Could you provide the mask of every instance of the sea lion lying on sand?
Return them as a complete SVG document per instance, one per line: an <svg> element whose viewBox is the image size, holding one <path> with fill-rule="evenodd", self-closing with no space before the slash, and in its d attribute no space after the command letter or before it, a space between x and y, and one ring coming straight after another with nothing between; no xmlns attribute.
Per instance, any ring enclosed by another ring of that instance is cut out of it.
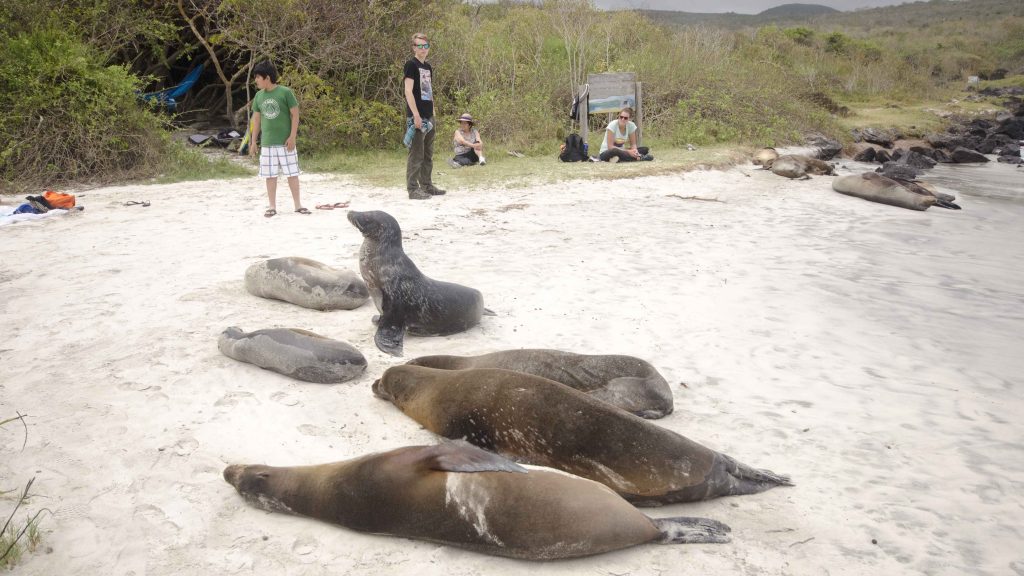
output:
<svg viewBox="0 0 1024 576"><path fill-rule="evenodd" d="M403 365L389 368L371 387L377 396L390 401L424 427L447 438L460 439L526 463L555 468L605 484L639 507L703 500L721 496L757 493L781 485L791 485L789 478L766 470L756 470L677 434L557 382L524 373L495 369L441 370L417 366Z"/></svg>
<svg viewBox="0 0 1024 576"><path fill-rule="evenodd" d="M939 192L925 182L891 179L874 172L867 172L862 174L848 175L836 178L832 184L834 190L840 193L880 203L921 211L934 205L945 208L959 210L960 206L954 203L955 196Z"/></svg>
<svg viewBox="0 0 1024 576"><path fill-rule="evenodd" d="M461 442L450 442L435 446L414 446L318 466L274 467L259 465L230 465L222 475L249 503L264 510L308 516L364 532L425 540L500 556L534 560L545 560L586 556L646 543L727 543L729 527L715 520L686 517L651 519L601 484L557 471L534 467L528 470L500 456Z"/></svg>

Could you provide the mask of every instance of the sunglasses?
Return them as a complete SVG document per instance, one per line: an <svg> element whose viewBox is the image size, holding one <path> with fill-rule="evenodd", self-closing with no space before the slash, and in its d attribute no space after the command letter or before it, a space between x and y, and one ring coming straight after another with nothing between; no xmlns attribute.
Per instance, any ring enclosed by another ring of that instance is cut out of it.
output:
<svg viewBox="0 0 1024 576"><path fill-rule="evenodd" d="M623 119L628 120L631 118L627 115L621 115L620 114L619 119Z"/></svg>
<svg viewBox="0 0 1024 576"><path fill-rule="evenodd" d="M413 47L416 48L425 49L429 49L430 45L429 43L426 43L422 44L413 44Z"/></svg>

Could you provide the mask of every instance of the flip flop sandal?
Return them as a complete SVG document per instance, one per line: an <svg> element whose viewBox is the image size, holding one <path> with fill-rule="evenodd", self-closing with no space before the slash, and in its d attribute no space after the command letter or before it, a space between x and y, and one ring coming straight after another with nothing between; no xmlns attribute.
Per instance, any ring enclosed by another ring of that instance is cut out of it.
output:
<svg viewBox="0 0 1024 576"><path fill-rule="evenodd" d="M296 213L301 214L308 215L312 213L306 208L304 207L299 209L295 210Z"/></svg>
<svg viewBox="0 0 1024 576"><path fill-rule="evenodd" d="M151 205L149 201L137 201L131 200L133 201L129 201L124 204L126 206L130 206L139 205L143 207L147 207Z"/></svg>
<svg viewBox="0 0 1024 576"><path fill-rule="evenodd" d="M269 218L275 216L277 213L275 209L267 209L264 214L265 217Z"/></svg>
<svg viewBox="0 0 1024 576"><path fill-rule="evenodd" d="M333 210L336 206L334 205L325 204L321 205L316 205L315 207L316 209L325 210Z"/></svg>
<svg viewBox="0 0 1024 576"><path fill-rule="evenodd" d="M349 202L347 201L345 202L338 202L332 205L330 205L334 208L345 208L349 206Z"/></svg>

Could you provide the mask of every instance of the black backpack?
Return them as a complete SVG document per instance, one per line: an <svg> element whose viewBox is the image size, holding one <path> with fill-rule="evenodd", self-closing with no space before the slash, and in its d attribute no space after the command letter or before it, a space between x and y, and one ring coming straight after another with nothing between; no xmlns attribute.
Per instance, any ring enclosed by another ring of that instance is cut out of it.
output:
<svg viewBox="0 0 1024 576"><path fill-rule="evenodd" d="M585 152L582 138L577 133L573 133L566 137L564 151L559 155L559 159L564 162L576 162L583 161L588 159Z"/></svg>

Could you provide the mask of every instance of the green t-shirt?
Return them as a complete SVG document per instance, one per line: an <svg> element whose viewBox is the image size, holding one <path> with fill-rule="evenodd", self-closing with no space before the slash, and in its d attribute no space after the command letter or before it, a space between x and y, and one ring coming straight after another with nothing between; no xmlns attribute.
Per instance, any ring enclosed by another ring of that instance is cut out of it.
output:
<svg viewBox="0 0 1024 576"><path fill-rule="evenodd" d="M260 146L284 146L291 132L291 121L290 108L298 108L298 102L293 92L288 87L277 85L271 91L259 90L254 99L254 110L260 113L261 129Z"/></svg>

